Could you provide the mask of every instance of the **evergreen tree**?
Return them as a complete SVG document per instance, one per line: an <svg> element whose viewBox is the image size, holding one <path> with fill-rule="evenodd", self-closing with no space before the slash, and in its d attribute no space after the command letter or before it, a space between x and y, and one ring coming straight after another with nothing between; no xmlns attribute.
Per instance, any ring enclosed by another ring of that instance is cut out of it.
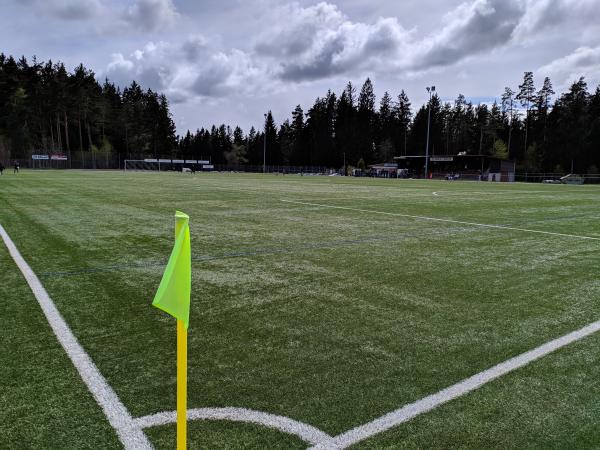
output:
<svg viewBox="0 0 600 450"><path fill-rule="evenodd" d="M367 164L374 162L375 156L375 139L374 126L376 122L375 107L375 96L371 80L367 78L362 87L358 98L357 121L359 152L361 156Z"/></svg>
<svg viewBox="0 0 600 450"><path fill-rule="evenodd" d="M343 164L338 161L334 139L335 134L336 110L336 96L329 90L325 98L317 98L314 104L306 114L307 118L305 127L306 131L308 151L308 164L320 166L340 166Z"/></svg>
<svg viewBox="0 0 600 450"><path fill-rule="evenodd" d="M556 102L549 116L549 139L552 143L544 157L544 165L548 167L557 164L571 168L576 172L584 172L594 159L588 150L588 137L591 129L590 104L590 98L585 80L582 76L578 81L573 84L568 92L563 94Z"/></svg>
<svg viewBox="0 0 600 450"><path fill-rule="evenodd" d="M353 104L352 95L352 88L350 82L339 98L336 107L336 119L334 131L335 137L335 145L342 157L342 164L344 159L350 164L356 164L359 158L359 148L357 140L357 127L356 129L357 115Z"/></svg>
<svg viewBox="0 0 600 450"><path fill-rule="evenodd" d="M269 110L265 119L264 127L266 138L266 165L280 165L282 161L281 153L277 137L277 129L271 111Z"/></svg>
<svg viewBox="0 0 600 450"><path fill-rule="evenodd" d="M375 118L377 119L375 134L376 150L376 160L386 162L391 160L395 153L393 137L394 137L396 125L396 121L393 113L392 98L388 92L386 91L380 100L379 111Z"/></svg>
<svg viewBox="0 0 600 450"><path fill-rule="evenodd" d="M549 78L545 77L542 88L538 92L536 96L536 106L538 114L537 121L542 123L542 130L543 142L546 143L547 121L548 111L550 103L551 96L555 94L553 89L552 84Z"/></svg>
<svg viewBox="0 0 600 450"><path fill-rule="evenodd" d="M297 105L295 109L292 113L292 120L290 133L292 141L290 145L291 145L290 163L294 165L304 165L307 158L307 149L305 136L304 113L300 105Z"/></svg>
<svg viewBox="0 0 600 450"><path fill-rule="evenodd" d="M395 148L401 150L401 154L406 155L407 153L407 141L410 125L412 119L411 104L404 90L398 95L398 100L394 108L394 115L397 126L396 133L394 133L395 137Z"/></svg>
<svg viewBox="0 0 600 450"><path fill-rule="evenodd" d="M224 158L228 166L232 167L236 167L245 164L249 161L246 157L247 151L247 143L244 137L242 129L237 125L233 132L233 139L230 148L224 151Z"/></svg>
<svg viewBox="0 0 600 450"><path fill-rule="evenodd" d="M292 126L287 118L283 123L279 129L278 134L278 140L281 151L281 164L285 165L289 165L292 158L294 147L294 135Z"/></svg>
<svg viewBox="0 0 600 450"><path fill-rule="evenodd" d="M496 101L495 100L490 110L488 125L488 132L491 137L492 145L492 153L496 153L496 143L501 142L502 147L506 152L506 158L508 158L508 147L500 137L499 135L503 128L503 119L501 110Z"/></svg>
<svg viewBox="0 0 600 450"><path fill-rule="evenodd" d="M588 115L589 119L589 132L588 137L586 140L586 151L588 162L588 173L599 174L598 167L600 167L600 85L590 98L589 103Z"/></svg>
<svg viewBox="0 0 600 450"><path fill-rule="evenodd" d="M519 85L519 92L515 98L520 101L522 106L525 106L526 110L525 125L525 136L524 140L525 144L524 146L526 150L528 143L529 119L530 113L530 109L535 100L535 89L532 72L525 72L524 74L523 83Z"/></svg>
<svg viewBox="0 0 600 450"><path fill-rule="evenodd" d="M488 132L489 116L489 112L486 104L479 104L475 111L475 118L477 130L475 134L479 135L479 138L477 154L483 154L486 147Z"/></svg>
<svg viewBox="0 0 600 450"><path fill-rule="evenodd" d="M515 92L509 87L505 87L505 91L502 95L502 109L504 117L505 124L507 124L508 131L507 144L507 151L510 156L511 152L511 143L512 133L514 114L514 98Z"/></svg>

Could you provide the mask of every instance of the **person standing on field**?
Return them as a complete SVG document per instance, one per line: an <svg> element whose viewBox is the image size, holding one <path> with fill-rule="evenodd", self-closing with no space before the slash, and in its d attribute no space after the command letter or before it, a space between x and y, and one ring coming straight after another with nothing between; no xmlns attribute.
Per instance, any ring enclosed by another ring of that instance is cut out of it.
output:
<svg viewBox="0 0 600 450"><path fill-rule="evenodd" d="M16 159L14 162L14 169L13 173L15 173L15 174L19 172L20 165L18 161Z"/></svg>
<svg viewBox="0 0 600 450"><path fill-rule="evenodd" d="M4 166L1 162L0 164L0 175L2 175L5 167Z"/></svg>

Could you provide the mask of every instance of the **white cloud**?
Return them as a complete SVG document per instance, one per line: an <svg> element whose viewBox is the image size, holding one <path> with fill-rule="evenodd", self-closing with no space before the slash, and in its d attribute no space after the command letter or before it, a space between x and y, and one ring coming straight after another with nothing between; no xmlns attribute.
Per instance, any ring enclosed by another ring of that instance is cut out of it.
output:
<svg viewBox="0 0 600 450"><path fill-rule="evenodd" d="M175 102L188 98L200 97L205 98L209 97L216 98L234 94L257 92L264 88L263 83L267 77L261 68L254 65L249 55L240 50L234 49L227 52L212 50L206 45L206 39L196 34L180 44L175 44L164 42L146 44L142 49L136 50L126 57L120 53L113 54L105 74L110 79L123 86L131 83L134 79L146 87L164 92Z"/></svg>
<svg viewBox="0 0 600 450"><path fill-rule="evenodd" d="M259 53L280 57L292 57L301 55L320 45L319 43L328 39L330 34L345 22L346 18L336 6L332 4L322 2L316 5L305 8L296 3L282 5L266 13L264 21L272 24L259 35L255 46Z"/></svg>
<svg viewBox="0 0 600 450"><path fill-rule="evenodd" d="M592 27L597 29L597 24L600 19L600 8L597 0L522 0L525 7L523 15L515 32L515 39L526 39L560 26L566 23L570 25L566 31L572 34L581 34L583 30Z"/></svg>
<svg viewBox="0 0 600 450"><path fill-rule="evenodd" d="M337 6L327 3L320 3L314 6L302 7L295 3L277 8L271 12L273 22L282 23L262 33L254 47L258 55L270 58L280 65L279 75L283 80L300 81L317 79L335 75L360 72L381 73L399 71L422 71L437 66L453 65L470 56L502 46L508 43L524 12L523 2L519 0L476 0L461 4L443 18L443 25L437 33L420 38L414 30L406 30L395 17L380 18L372 23L353 22L340 11ZM277 21L276 17L286 17L285 21Z"/></svg>
<svg viewBox="0 0 600 450"><path fill-rule="evenodd" d="M133 62L125 59L121 53L116 53L111 55L111 61L108 65L107 71L110 73L120 72L121 71L125 72L129 72L133 71L135 67Z"/></svg>
<svg viewBox="0 0 600 450"><path fill-rule="evenodd" d="M218 109L226 116L227 106L238 114L254 114L257 107L278 109L274 103L285 103L284 111L300 101L310 101L329 87L339 89L349 79L358 83L368 76L376 80L376 85L392 91L417 86L415 104L420 101L421 83L434 83L452 97L459 92L486 97L498 95L506 84L516 86L523 72L537 67L536 76L550 76L558 91L584 74L592 86L599 73L600 34L588 19L599 13L590 9L591 0L465 0L444 15L436 17L434 31L426 34L415 28L407 28L401 17L378 17L368 20L348 16L338 5L324 2L310 5L270 3L273 7L257 8L251 21L244 23L245 40L231 43L226 26L213 34L193 34L194 27L161 36L163 40L115 52L101 77L105 75L122 86L129 85L134 78L144 87L163 92L181 109L193 104L206 106L199 114L210 116ZM179 16L155 5L154 19L140 20L140 28L168 27ZM569 43L557 42L557 36L574 27L587 31L592 37L584 46L578 33ZM129 19L143 13L128 8ZM574 53L563 56L569 49L578 48Z"/></svg>
<svg viewBox="0 0 600 450"><path fill-rule="evenodd" d="M128 6L120 4L116 5L108 0L22 0L24 6L30 6L36 9L41 14L62 20L74 22L86 22L92 25L93 29L104 31L117 31L121 32L132 29L145 32L152 32L169 27L174 24L179 15L172 0L136 0Z"/></svg>
<svg viewBox="0 0 600 450"><path fill-rule="evenodd" d="M138 0L124 12L123 16L126 21L134 27L144 31L154 31L172 25L175 21L178 15L172 0Z"/></svg>
<svg viewBox="0 0 600 450"><path fill-rule="evenodd" d="M393 60L408 43L411 34L401 26L396 18L380 18L372 24L351 21L334 5L323 2L313 6L302 7L296 3L282 6L273 10L267 20L280 24L262 33L255 44L255 50L258 57L268 58L278 66L278 74L281 79L295 81L318 79L346 72L353 69L371 67L375 62L378 66L381 58L387 56Z"/></svg>
<svg viewBox="0 0 600 450"><path fill-rule="evenodd" d="M53 14L63 19L74 20L88 19L96 16L102 9L101 3L97 0L83 0L79 1L69 0L55 0L53 1L45 2L45 7L51 9Z"/></svg>
<svg viewBox="0 0 600 450"><path fill-rule="evenodd" d="M100 0L21 0L21 6L33 7L39 12L45 15L52 16L65 20L86 20L97 16L103 11L104 6Z"/></svg>
<svg viewBox="0 0 600 450"><path fill-rule="evenodd" d="M407 78L457 64L476 55L524 41L540 27L540 17L555 17L549 11L554 3L561 7L568 3L577 3L580 12L587 11L588 0L563 0L534 2L530 0L474 0L463 2L442 17L439 31L426 36L419 36L416 29L405 29L396 17L381 17L369 23L352 21L336 5L324 2L305 7L297 3L283 4L263 13L262 22L273 24L259 33L246 49L219 49L214 40L200 35L192 35L182 42L168 42L150 43L126 56L116 53L107 68L107 75L120 83L134 79L146 86L163 91L176 100L188 98L221 98L238 94L253 95L287 89L293 84L344 76L353 77L400 73ZM129 17L138 17L141 26L151 29L161 23L163 27L177 15L170 0L139 0L128 11ZM572 62L576 70L594 70L597 66L584 67L579 63ZM569 57L568 61L578 61L583 57L581 52ZM557 77L566 76L553 66L552 71ZM547 25L556 19L548 19Z"/></svg>
<svg viewBox="0 0 600 450"><path fill-rule="evenodd" d="M503 46L509 42L524 12L521 0L476 0L463 3L444 17L444 25L440 32L425 39L422 45L422 52L417 52L412 59L415 67L425 69L434 66L445 66L454 64L467 57Z"/></svg>
<svg viewBox="0 0 600 450"><path fill-rule="evenodd" d="M588 84L595 85L600 84L600 46L595 47L579 47L573 53L557 59L539 68L538 73L551 78L560 89L565 89L570 84L578 80L581 76L585 76Z"/></svg>

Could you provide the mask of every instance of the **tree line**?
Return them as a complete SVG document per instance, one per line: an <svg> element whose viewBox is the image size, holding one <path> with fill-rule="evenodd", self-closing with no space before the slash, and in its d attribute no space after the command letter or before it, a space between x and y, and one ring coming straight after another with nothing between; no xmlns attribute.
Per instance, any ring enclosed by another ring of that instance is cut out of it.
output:
<svg viewBox="0 0 600 450"><path fill-rule="evenodd" d="M18 60L0 53L0 158L11 159L28 159L32 153L65 153L70 161L84 153L95 155L117 155L119 159L160 156L165 153L170 154L178 149L178 141L166 97L149 89L145 90L135 81L122 90L108 80L101 84L97 80L93 71L86 69L81 63L70 74L62 63L38 62L35 57L30 62L24 57Z"/></svg>
<svg viewBox="0 0 600 450"><path fill-rule="evenodd" d="M515 87L506 87L497 101L474 105L461 94L452 102L444 102L435 92L429 101L415 110L403 89L396 97L386 92L377 103L372 81L368 77L359 90L350 81L339 94L329 91L306 110L298 104L287 119L278 125L270 111L266 114L263 127L245 132L238 126L216 125L177 136L166 96L149 89L145 90L135 81L122 90L108 80L99 83L93 72L80 65L70 72L60 63L18 60L0 53L0 157L26 159L36 152L61 152L69 155L104 154L116 155L118 160L150 158L208 159L215 164L234 166L263 164L263 153L266 165L322 166L340 168L346 163L355 166L391 161L394 156L425 154L428 120L430 115L429 153L433 155L480 154L516 159L519 170L528 171L597 173L600 165L600 86L591 93L583 77L571 85L567 92L555 94L550 78L545 78L539 89L534 86L533 72L525 72L522 83Z"/></svg>
<svg viewBox="0 0 600 450"><path fill-rule="evenodd" d="M430 117L429 155L455 155L461 152L516 159L518 170L533 172L558 172L600 173L600 86L591 94L583 77L571 85L568 91L556 96L550 79L546 77L538 90L535 86L532 72L525 72L522 83L517 88L506 87L498 100L489 105L485 103L474 105L461 94L452 102L443 102L437 94L414 112L410 100L403 89L395 98L385 91L377 106L372 82L367 78L359 92L350 81L339 95L331 91L318 98L306 112L297 104L290 117L277 126L271 113L267 112L263 129L257 131L253 126L246 135L240 127L218 126L186 133L179 141L180 154L186 157L210 157L215 163L233 165L243 164L262 165L266 137L266 165L323 166L341 168L344 163L359 166L391 161L395 155L425 155L429 113Z"/></svg>

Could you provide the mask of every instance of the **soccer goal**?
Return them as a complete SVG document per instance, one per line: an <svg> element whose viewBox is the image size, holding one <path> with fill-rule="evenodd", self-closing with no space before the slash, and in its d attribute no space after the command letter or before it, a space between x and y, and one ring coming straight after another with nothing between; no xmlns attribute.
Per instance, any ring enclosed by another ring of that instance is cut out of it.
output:
<svg viewBox="0 0 600 450"><path fill-rule="evenodd" d="M128 159L124 161L124 170L127 171L184 171L184 169L191 170L191 171L200 170L212 169L212 166L209 161L203 160L191 160L169 159L148 159L138 160Z"/></svg>
<svg viewBox="0 0 600 450"><path fill-rule="evenodd" d="M584 177L579 175L573 174L568 174L560 178L560 182L563 184L572 184L579 185L584 184Z"/></svg>

